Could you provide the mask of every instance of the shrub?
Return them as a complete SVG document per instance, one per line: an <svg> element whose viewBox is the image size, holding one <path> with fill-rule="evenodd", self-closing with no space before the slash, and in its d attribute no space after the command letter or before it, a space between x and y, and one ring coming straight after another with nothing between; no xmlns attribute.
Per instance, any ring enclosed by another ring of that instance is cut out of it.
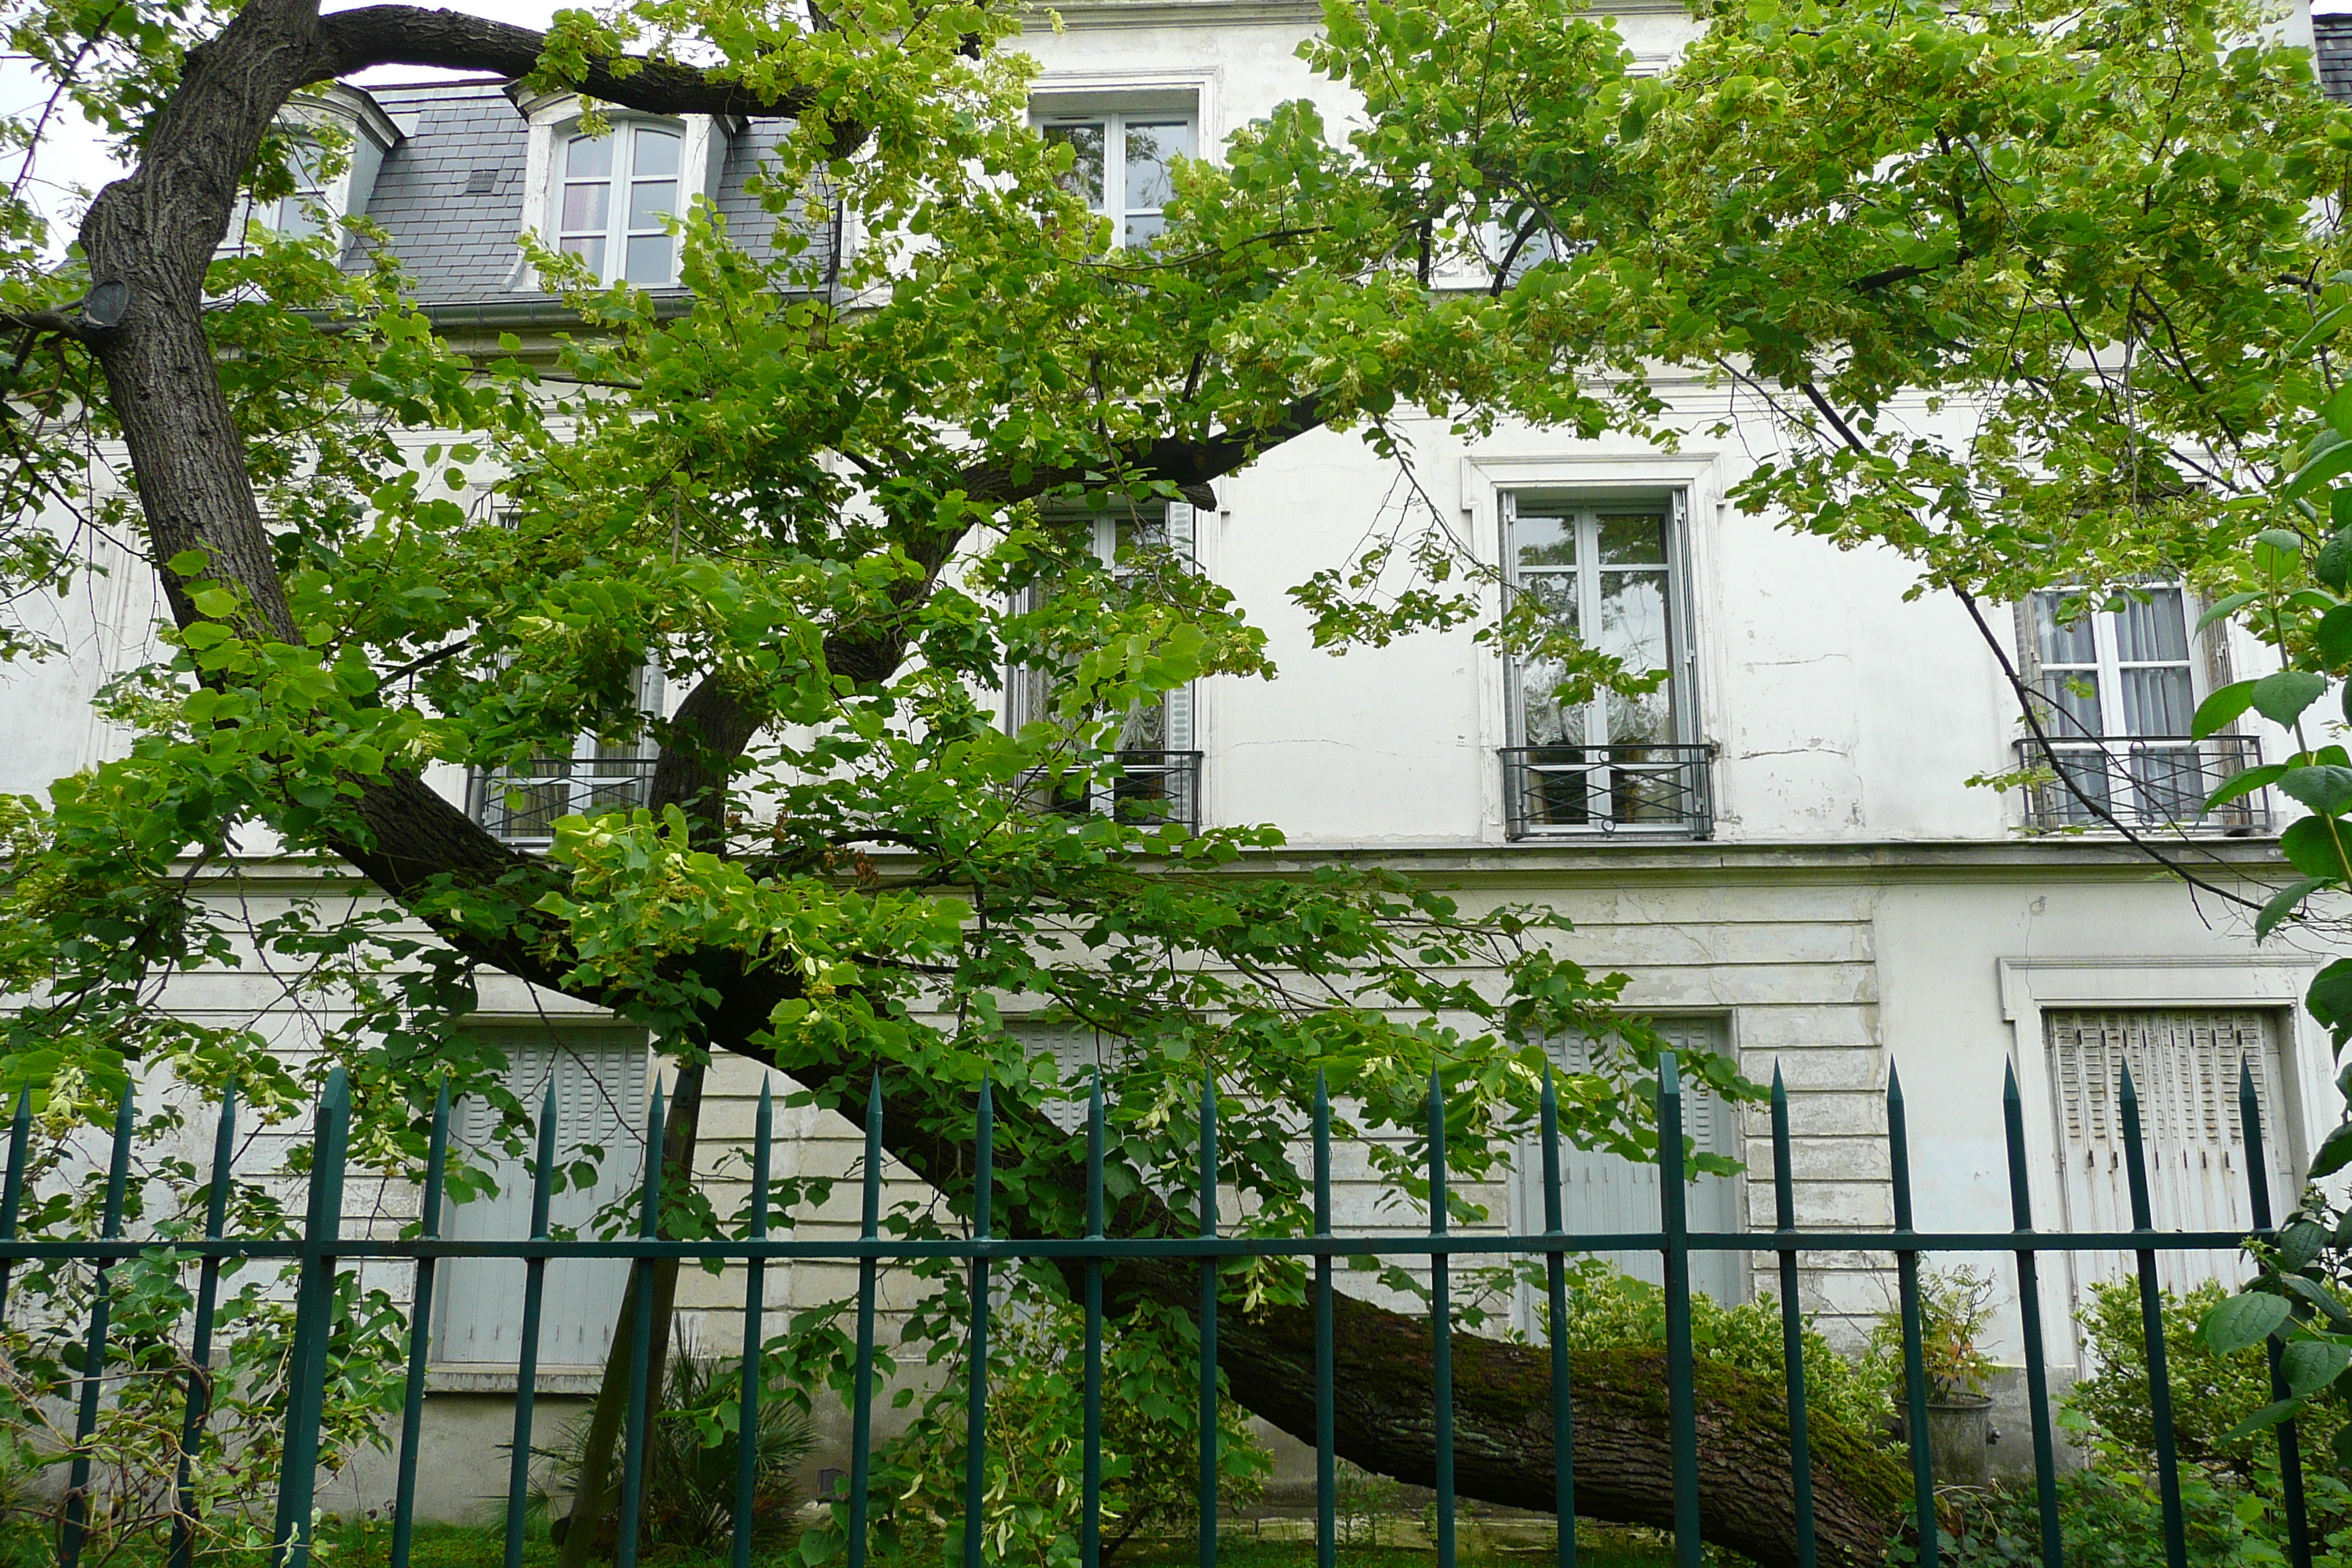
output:
<svg viewBox="0 0 2352 1568"><path fill-rule="evenodd" d="M1663 1344L1666 1334L1664 1289L1633 1278L1598 1258L1572 1261L1568 1271L1568 1339L1575 1349L1604 1349ZM1693 1340L1696 1353L1780 1384L1786 1378L1780 1308L1773 1296L1761 1293L1751 1301L1726 1307L1702 1295L1693 1296ZM1826 1415L1858 1434L1874 1433L1891 1414L1884 1371L1837 1352L1808 1321L1803 1334L1808 1410Z"/></svg>

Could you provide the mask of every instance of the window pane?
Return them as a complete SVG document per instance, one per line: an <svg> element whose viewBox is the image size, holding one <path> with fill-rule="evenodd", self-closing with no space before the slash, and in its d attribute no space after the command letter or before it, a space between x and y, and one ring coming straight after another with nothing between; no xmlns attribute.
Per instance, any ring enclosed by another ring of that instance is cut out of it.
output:
<svg viewBox="0 0 2352 1568"><path fill-rule="evenodd" d="M631 237L627 241L625 276L627 282L642 285L663 285L671 282L672 241L667 235Z"/></svg>
<svg viewBox="0 0 2352 1568"><path fill-rule="evenodd" d="M561 243L561 248L566 253L582 257L589 271L599 278L603 277L605 240L600 236L564 238Z"/></svg>
<svg viewBox="0 0 2352 1568"><path fill-rule="evenodd" d="M1664 540L1664 519L1657 516L1603 516L1597 520L1598 544L1601 562L1605 565L1664 565L1666 560Z"/></svg>
<svg viewBox="0 0 2352 1568"><path fill-rule="evenodd" d="M561 227L567 234L604 232L608 223L610 185L603 184L572 184L566 185L563 192Z"/></svg>
<svg viewBox="0 0 2352 1568"><path fill-rule="evenodd" d="M1628 673L1641 674L1668 667L1667 584L1664 571L1603 571L1601 575L1601 606L1600 649L1622 658ZM1673 741L1669 689L1664 688L1642 697L1611 693L1606 698L1608 738L1612 742Z"/></svg>
<svg viewBox="0 0 2352 1568"><path fill-rule="evenodd" d="M1122 244L1129 248L1144 248L1157 239L1165 231L1165 221L1158 213L1129 216L1124 222Z"/></svg>
<svg viewBox="0 0 2352 1568"><path fill-rule="evenodd" d="M2126 668L2120 672L2126 733L2137 736L2188 736L2193 713L2189 672L2186 666Z"/></svg>
<svg viewBox="0 0 2352 1568"><path fill-rule="evenodd" d="M1530 514L1522 510L1513 527L1518 563L1523 567L1573 565L1576 560L1574 523L1570 518Z"/></svg>
<svg viewBox="0 0 2352 1568"><path fill-rule="evenodd" d="M572 139L567 147L566 179L610 178L613 148L609 139L582 136Z"/></svg>
<svg viewBox="0 0 2352 1568"><path fill-rule="evenodd" d="M309 237L320 232L321 226L311 217L309 205L318 201L320 194L314 190L294 194L278 203L278 221L274 226L283 237L297 239Z"/></svg>
<svg viewBox="0 0 2352 1568"><path fill-rule="evenodd" d="M1128 123L1125 135L1126 206L1130 212L1163 207L1173 195L1169 165L1171 157L1192 155L1192 126L1180 121L1156 124Z"/></svg>
<svg viewBox="0 0 2352 1568"><path fill-rule="evenodd" d="M2147 589L2148 603L2131 602L2115 615L2118 658L2125 662L2153 661L2187 661L2189 655L2181 592L2176 588Z"/></svg>
<svg viewBox="0 0 2352 1568"><path fill-rule="evenodd" d="M1565 673L1558 662L1538 659L1528 662L1521 677L1523 720L1521 743L1535 747L1585 744L1586 739L1586 707L1562 705L1554 694Z"/></svg>
<svg viewBox="0 0 2352 1568"><path fill-rule="evenodd" d="M677 210L677 185L674 180L637 181L630 188L628 226L632 231L660 229L662 217Z"/></svg>
<svg viewBox="0 0 2352 1568"><path fill-rule="evenodd" d="M641 127L635 132L632 174L634 178L675 177L679 170L681 139L674 132Z"/></svg>
<svg viewBox="0 0 2352 1568"><path fill-rule="evenodd" d="M2038 659L2044 665L2094 665L2096 659L2093 616L2087 612L2063 625L2055 617L2068 595L2064 591L2048 591L2036 594L2032 604Z"/></svg>
<svg viewBox="0 0 2352 1568"><path fill-rule="evenodd" d="M2038 688L2055 710L2050 729L2053 738L2096 736L2105 732L2103 706L2098 694L2094 671L2073 673L2060 671L2045 675Z"/></svg>
<svg viewBox="0 0 2352 1568"><path fill-rule="evenodd" d="M1082 197L1092 211L1103 211L1105 161L1105 127L1100 121L1047 126L1042 132L1047 145L1067 145L1074 150L1074 165L1062 178L1063 187Z"/></svg>

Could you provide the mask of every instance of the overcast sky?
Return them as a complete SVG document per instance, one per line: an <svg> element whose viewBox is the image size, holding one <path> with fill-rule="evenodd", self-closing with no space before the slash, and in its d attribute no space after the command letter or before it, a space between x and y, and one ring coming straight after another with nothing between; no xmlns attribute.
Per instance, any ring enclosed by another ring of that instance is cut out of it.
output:
<svg viewBox="0 0 2352 1568"><path fill-rule="evenodd" d="M61 105L34 157L34 165L25 188L53 225L53 242L60 244L79 220L82 199L73 187L93 191L123 171L107 154L93 129L67 105ZM33 115L39 112L48 94L28 68L16 61L0 61L0 113ZM545 27L557 6L556 0L455 0L464 11L531 26ZM408 67L385 67L352 78L359 83L417 80L461 74ZM2317 0L2313 10L2325 14L2352 12L2352 0ZM21 175L24 158L0 159L0 177L14 182Z"/></svg>

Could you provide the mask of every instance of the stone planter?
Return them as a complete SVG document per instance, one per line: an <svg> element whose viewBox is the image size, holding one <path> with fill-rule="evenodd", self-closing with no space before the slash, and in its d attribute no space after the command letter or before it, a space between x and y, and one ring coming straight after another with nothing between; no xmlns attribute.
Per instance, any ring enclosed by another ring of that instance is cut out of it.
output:
<svg viewBox="0 0 2352 1568"><path fill-rule="evenodd" d="M1929 1403L1927 1422L1929 1448L1937 1484L1983 1489L1990 1483L1990 1447L2000 1440L1991 1422L1992 1399L1984 1395L1957 1395Z"/></svg>

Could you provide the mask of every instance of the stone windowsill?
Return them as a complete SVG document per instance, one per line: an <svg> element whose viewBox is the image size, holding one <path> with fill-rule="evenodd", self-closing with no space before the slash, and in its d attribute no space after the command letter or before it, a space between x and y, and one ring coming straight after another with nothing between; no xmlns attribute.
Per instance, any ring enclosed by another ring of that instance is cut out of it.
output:
<svg viewBox="0 0 2352 1568"><path fill-rule="evenodd" d="M519 1387L518 1369L512 1366L429 1366L425 1384L429 1394L514 1394ZM534 1378L535 1393L540 1395L593 1395L601 1385L604 1369L586 1367L539 1368Z"/></svg>

